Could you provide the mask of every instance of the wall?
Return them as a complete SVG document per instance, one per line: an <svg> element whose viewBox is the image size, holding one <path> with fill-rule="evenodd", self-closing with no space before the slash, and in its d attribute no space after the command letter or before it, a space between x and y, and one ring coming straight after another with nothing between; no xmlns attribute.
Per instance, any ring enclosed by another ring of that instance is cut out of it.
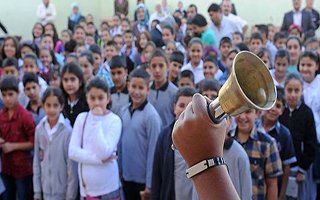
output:
<svg viewBox="0 0 320 200"><path fill-rule="evenodd" d="M10 34L19 35L23 36L25 38L31 38L31 30L36 20L36 14L37 5L41 3L41 0L0 0L0 9L1 7L0 18L1 22L6 26ZM281 25L283 17L283 14L292 8L291 0L234 0L238 14L243 18L248 21L249 24L264 23L273 23L277 25ZM102 19L111 17L113 13L113 0L76 0L81 6L81 10L83 14L91 13L94 15L96 24ZM70 5L75 0L50 0L56 6L57 14L55 24L57 25L59 32L67 26L67 18L71 11ZM207 16L207 12L206 11L209 5L213 2L221 2L216 0L212 1L198 0L196 4L198 5L200 13L202 13ZM152 12L156 4L162 0L146 0L148 8ZM136 0L129 0L130 8L129 16L132 18L136 3ZM178 0L167 0L170 7L174 10ZM196 2L193 0L184 0L185 7L191 3ZM320 8L320 0L315 0L315 8ZM0 32L0 36L2 36L3 32Z"/></svg>

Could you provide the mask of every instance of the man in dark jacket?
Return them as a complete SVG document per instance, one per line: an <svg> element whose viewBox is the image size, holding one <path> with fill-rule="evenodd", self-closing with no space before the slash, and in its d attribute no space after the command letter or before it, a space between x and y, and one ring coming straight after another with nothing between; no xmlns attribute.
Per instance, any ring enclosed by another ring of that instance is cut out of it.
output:
<svg viewBox="0 0 320 200"><path fill-rule="evenodd" d="M303 31L305 38L309 38L314 36L315 34L315 26L312 20L312 15L311 13L304 10L301 10L301 0L292 0L293 2L293 10L288 12L284 15L283 23L281 29L281 31L287 32L292 24L296 24L296 25L300 26Z"/></svg>

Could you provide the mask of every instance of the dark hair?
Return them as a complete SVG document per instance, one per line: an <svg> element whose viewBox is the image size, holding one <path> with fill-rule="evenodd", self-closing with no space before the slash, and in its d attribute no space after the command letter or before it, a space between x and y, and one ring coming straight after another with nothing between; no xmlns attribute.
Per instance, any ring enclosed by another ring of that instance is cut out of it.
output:
<svg viewBox="0 0 320 200"><path fill-rule="evenodd" d="M84 51L80 54L79 59L81 57L85 57L92 66L94 63L94 59L91 51L87 50Z"/></svg>
<svg viewBox="0 0 320 200"><path fill-rule="evenodd" d="M287 46L289 41L292 40L296 40L299 44L300 50L302 48L302 44L300 38L296 36L292 35L288 37L286 42L286 46Z"/></svg>
<svg viewBox="0 0 320 200"><path fill-rule="evenodd" d="M272 64L272 57L271 53L269 49L265 47L260 47L257 51L256 55L260 58L262 58L267 52L267 56L268 58L271 66Z"/></svg>
<svg viewBox="0 0 320 200"><path fill-rule="evenodd" d="M169 62L176 62L183 65L184 61L184 54L182 52L178 51L174 51L171 55L169 60L171 61Z"/></svg>
<svg viewBox="0 0 320 200"><path fill-rule="evenodd" d="M53 96L57 97L58 101L63 108L65 102L63 93L61 89L59 88L50 86L50 87L47 88L43 94L42 98L42 102L44 105L48 97Z"/></svg>
<svg viewBox="0 0 320 200"><path fill-rule="evenodd" d="M82 26L78 24L78 25L75 26L73 32L74 34L77 29L81 29L85 32L86 32L84 28L83 26L82 28Z"/></svg>
<svg viewBox="0 0 320 200"><path fill-rule="evenodd" d="M181 71L179 76L179 80L182 78L189 78L193 83L194 81L194 75L192 71L190 70L183 70L185 71Z"/></svg>
<svg viewBox="0 0 320 200"><path fill-rule="evenodd" d="M48 80L49 82L55 78L53 77L61 77L60 73L60 69L57 67L51 67L49 70L49 75Z"/></svg>
<svg viewBox="0 0 320 200"><path fill-rule="evenodd" d="M284 107L285 104L286 105L285 93L284 88L277 86L276 85L277 96L277 100L281 101Z"/></svg>
<svg viewBox="0 0 320 200"><path fill-rule="evenodd" d="M261 33L257 32L255 32L251 34L250 41L254 39L259 40L263 43L263 39L262 38Z"/></svg>
<svg viewBox="0 0 320 200"><path fill-rule="evenodd" d="M239 51L250 51L247 45L243 42L239 43L235 45L237 49L238 47Z"/></svg>
<svg viewBox="0 0 320 200"><path fill-rule="evenodd" d="M289 64L290 62L290 56L289 52L285 49L279 49L276 54L275 57L275 62L277 58L286 58Z"/></svg>
<svg viewBox="0 0 320 200"><path fill-rule="evenodd" d="M33 39L36 39L34 33L33 33L36 25L40 25L42 29L42 35L44 32L44 27L40 22L36 22L33 26L32 31L32 35Z"/></svg>
<svg viewBox="0 0 320 200"><path fill-rule="evenodd" d="M52 64L55 65L59 65L59 64L56 59L54 51L48 48L42 48L39 50L39 54L38 57L40 58L41 51L49 51L50 55L52 58Z"/></svg>
<svg viewBox="0 0 320 200"><path fill-rule="evenodd" d="M88 83L85 90L87 94L92 88L96 88L101 90L108 94L109 94L109 89L107 84L104 80L99 77L96 77L94 78L88 82Z"/></svg>
<svg viewBox="0 0 320 200"><path fill-rule="evenodd" d="M19 48L19 52L21 52L22 48L27 47L27 48L31 49L32 52L35 52L36 49L35 46L34 46L30 43L26 41L25 42L21 44Z"/></svg>
<svg viewBox="0 0 320 200"><path fill-rule="evenodd" d="M1 51L1 58L4 59L8 57L5 55L4 48L6 41L11 40L13 41L15 48L16 52L15 57L18 58L19 56L19 44L17 38L13 36L9 36L5 37L5 38L2 44Z"/></svg>
<svg viewBox="0 0 320 200"><path fill-rule="evenodd" d="M196 5L194 4L190 4L188 8L193 8L191 7L195 8L197 14L198 10L198 9Z"/></svg>
<svg viewBox="0 0 320 200"><path fill-rule="evenodd" d="M222 37L220 40L220 42L219 47L220 47L224 44L226 43L232 45L232 40L228 37Z"/></svg>
<svg viewBox="0 0 320 200"><path fill-rule="evenodd" d="M196 14L195 17L194 16L191 20L191 24L201 27L204 27L208 25L206 24L208 24L206 19L203 15L199 14Z"/></svg>
<svg viewBox="0 0 320 200"><path fill-rule="evenodd" d="M217 80L213 79L211 80L205 79L200 82L199 91L200 95L201 94L205 91L212 90L212 91L216 91L218 94L221 88L221 85Z"/></svg>
<svg viewBox="0 0 320 200"><path fill-rule="evenodd" d="M107 46L111 46L115 48L117 50L119 50L117 44L114 40L110 40L112 41L108 41L104 46L105 49Z"/></svg>
<svg viewBox="0 0 320 200"><path fill-rule="evenodd" d="M125 69L127 68L126 63L126 61L124 57L123 56L115 55L117 56L113 56L109 64L110 68L110 69L121 68L125 68Z"/></svg>
<svg viewBox="0 0 320 200"><path fill-rule="evenodd" d="M49 25L52 27L54 33L53 38L53 42L55 46L56 44L59 39L57 31L55 26L52 22L48 22L44 27L44 31L45 31L45 27Z"/></svg>
<svg viewBox="0 0 320 200"><path fill-rule="evenodd" d="M313 42L319 43L318 39L315 37L310 37L312 38L308 38L305 42L305 46L307 46L308 44L315 43Z"/></svg>
<svg viewBox="0 0 320 200"><path fill-rule="evenodd" d="M150 76L148 72L144 69L140 68L137 68L133 70L129 75L129 80L132 80L132 78L139 78L143 79L146 83L148 86L150 81Z"/></svg>
<svg viewBox="0 0 320 200"><path fill-rule="evenodd" d="M91 25L95 26L96 25L92 22L87 22L87 26L90 25Z"/></svg>
<svg viewBox="0 0 320 200"><path fill-rule="evenodd" d="M100 47L96 44L94 44L90 46L89 49L92 53L95 53L100 55L101 57L102 53Z"/></svg>
<svg viewBox="0 0 320 200"><path fill-rule="evenodd" d="M7 58L3 61L2 66L2 68L7 68L5 67L14 66L19 72L19 69L18 60L14 57L11 57Z"/></svg>
<svg viewBox="0 0 320 200"><path fill-rule="evenodd" d="M70 41L66 42L65 46L64 44L65 51L70 52L74 52L77 45L77 44L75 40L71 39Z"/></svg>
<svg viewBox="0 0 320 200"><path fill-rule="evenodd" d="M234 53L238 54L240 51L238 48L234 48L232 49L228 52L227 57L231 55L230 54Z"/></svg>
<svg viewBox="0 0 320 200"><path fill-rule="evenodd" d="M27 84L32 82L37 84L38 86L39 84L39 80L37 74L31 72L27 73L24 73L23 80L22 80L24 88Z"/></svg>
<svg viewBox="0 0 320 200"><path fill-rule="evenodd" d="M179 28L181 27L182 23L181 19L177 17L173 16L174 19ZM181 12L181 11L180 10L180 12Z"/></svg>
<svg viewBox="0 0 320 200"><path fill-rule="evenodd" d="M309 58L316 63L317 68L320 62L319 59L319 55L317 54L318 53L313 51L307 50L303 52L302 53L299 58L297 66L299 72L299 68L300 64L302 58L307 58L305 57ZM318 69L315 75L317 75L318 70L319 72L319 67Z"/></svg>
<svg viewBox="0 0 320 200"><path fill-rule="evenodd" d="M156 57L160 57L164 58L165 61L168 66L169 64L169 62L167 57L165 53L162 49L158 49L159 48L155 49L155 50L152 55L150 59L150 63L152 59Z"/></svg>
<svg viewBox="0 0 320 200"><path fill-rule="evenodd" d="M212 3L209 7L207 11L208 12L221 12L221 7L217 4L216 3Z"/></svg>
<svg viewBox="0 0 320 200"><path fill-rule="evenodd" d="M151 39L150 33L146 31L144 31L140 33L137 38L136 42L136 46L138 50L139 53L142 53L143 49L140 45L139 42L140 44L141 36L144 35L147 39L149 42Z"/></svg>
<svg viewBox="0 0 320 200"><path fill-rule="evenodd" d="M266 36L266 38L268 38L268 34L269 30L268 32L268 26L264 24L258 24L260 25L256 25L256 26L258 30L261 34L265 34Z"/></svg>
<svg viewBox="0 0 320 200"><path fill-rule="evenodd" d="M218 62L216 57L209 55L205 57L203 62L205 63L206 62L211 62L215 64L215 66L219 67L218 66Z"/></svg>
<svg viewBox="0 0 320 200"><path fill-rule="evenodd" d="M286 86L290 80L296 80L300 82L301 86L303 86L303 79L301 75L297 73L291 73L286 76L284 87L285 86L286 88Z"/></svg>
<svg viewBox="0 0 320 200"><path fill-rule="evenodd" d="M27 53L24 58L24 60L27 59L32 59L35 63L37 66L37 58L36 54L32 53Z"/></svg>
<svg viewBox="0 0 320 200"><path fill-rule="evenodd" d="M162 31L164 29L168 29L172 35L175 35L175 31L173 27L169 25L164 25L166 26L162 27Z"/></svg>
<svg viewBox="0 0 320 200"><path fill-rule="evenodd" d="M285 33L283 32L276 32L273 37L273 42L275 43L277 40L282 39L286 39L287 38Z"/></svg>
<svg viewBox="0 0 320 200"><path fill-rule="evenodd" d="M203 48L203 44L200 38L196 37L194 37L189 41L188 46L188 48L192 48L190 47L194 44L200 44Z"/></svg>
<svg viewBox="0 0 320 200"><path fill-rule="evenodd" d="M238 31L237 31L232 34L237 35L239 35L241 37L242 41L244 40L244 36L243 33L242 33Z"/></svg>
<svg viewBox="0 0 320 200"><path fill-rule="evenodd" d="M79 79L79 83L80 85L79 89L76 94L78 97L82 95L84 93L85 83L84 76L82 71L78 64L77 64L73 62L65 64L62 70L61 75L61 88L63 92L66 97L68 96L63 87L63 78L64 74L69 73L73 74L74 75Z"/></svg>
<svg viewBox="0 0 320 200"><path fill-rule="evenodd" d="M127 30L123 33L125 34L129 34L133 35L133 31L130 29Z"/></svg>
<svg viewBox="0 0 320 200"><path fill-rule="evenodd" d="M10 75L6 75L2 77L0 84L0 91L3 92L5 91L12 90L18 93L19 93L19 83L17 79L13 76Z"/></svg>
<svg viewBox="0 0 320 200"><path fill-rule="evenodd" d="M177 103L180 97L184 96L185 97L193 97L193 96L196 92L197 91L193 88L189 87L181 87L181 89L180 87L176 93L175 98L174 104L175 103Z"/></svg>

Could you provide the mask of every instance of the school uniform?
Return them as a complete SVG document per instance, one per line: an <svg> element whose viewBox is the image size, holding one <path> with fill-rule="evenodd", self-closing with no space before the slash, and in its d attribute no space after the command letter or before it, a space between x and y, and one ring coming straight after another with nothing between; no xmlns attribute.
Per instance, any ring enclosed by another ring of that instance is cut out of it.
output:
<svg viewBox="0 0 320 200"><path fill-rule="evenodd" d="M298 171L304 174L306 180L298 185L298 199L304 200L311 199L315 196L315 184L312 178L312 171L311 166L313 162L315 157L316 143L316 132L314 119L312 111L305 103L301 102L293 110L286 106L284 113L280 116L279 121L284 125L289 128L291 133L295 151L297 160L297 162L291 165L292 169L296 172Z"/></svg>
<svg viewBox="0 0 320 200"><path fill-rule="evenodd" d="M169 81L168 80L165 84L158 89L157 90L154 81L152 85L151 84L151 89L148 96L148 99L150 102L152 104L159 114L161 118L163 126L167 126L168 125L173 121L175 120L173 109L176 93L178 89L174 84Z"/></svg>
<svg viewBox="0 0 320 200"><path fill-rule="evenodd" d="M161 119L156 110L147 100L136 109L133 109L131 103L122 109L121 116L123 126L122 129L122 135L119 146L119 160L121 173L123 180L123 184L125 195L127 200L134 199L140 199L139 191L144 190L146 187L151 189L152 175L152 169L154 158L154 153L161 126Z"/></svg>
<svg viewBox="0 0 320 200"><path fill-rule="evenodd" d="M41 120L41 121L36 128L34 153L33 168L33 173L34 199L41 199L41 195L43 195L44 199L71 200L76 198L78 189L78 178L76 170L76 164L68 158L68 152L72 129L69 120L65 119L61 113L57 123L54 127L50 128L47 117Z"/></svg>
<svg viewBox="0 0 320 200"><path fill-rule="evenodd" d="M204 76L203 69L203 61L201 60L199 64L195 68L193 67L192 66L190 61L187 65L184 65L181 69L181 71L188 70L192 71L194 75L194 80L195 84L196 84L205 78Z"/></svg>
<svg viewBox="0 0 320 200"><path fill-rule="evenodd" d="M41 106L40 105L36 111L33 111L31 107L31 103L29 102L26 107L27 110L31 113L33 118L36 125L38 125L40 121L44 118L46 114Z"/></svg>
<svg viewBox="0 0 320 200"><path fill-rule="evenodd" d="M67 118L68 118L70 122L72 127L73 127L74 124L77 117L80 113L89 111L89 108L84 95L81 95L76 101L72 102L71 102L68 100L66 100L66 102L64 106L63 115Z"/></svg>
<svg viewBox="0 0 320 200"><path fill-rule="evenodd" d="M129 98L129 96L127 87L124 88L121 92L117 92L116 88L114 87L112 87L110 93L111 91L111 106L110 110L114 113L118 115L119 115L122 108L129 103L130 96Z"/></svg>
<svg viewBox="0 0 320 200"><path fill-rule="evenodd" d="M174 124L174 122L168 126L163 129L160 134L158 139L154 157L153 169L152 182L152 195L151 199L156 200L168 199L172 200L179 199L189 200L193 199L193 192L194 188L191 180L187 178L185 174L187 167L187 165L178 150L173 151L171 148L172 140L172 131Z"/></svg>

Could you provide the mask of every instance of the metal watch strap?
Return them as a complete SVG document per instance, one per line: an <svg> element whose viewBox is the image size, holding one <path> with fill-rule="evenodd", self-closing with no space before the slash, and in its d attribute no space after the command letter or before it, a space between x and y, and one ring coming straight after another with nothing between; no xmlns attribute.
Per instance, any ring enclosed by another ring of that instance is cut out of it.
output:
<svg viewBox="0 0 320 200"><path fill-rule="evenodd" d="M191 178L196 175L204 171L209 168L224 165L228 166L227 165L223 157L215 157L210 159L204 160L194 165L186 170L186 174L188 178Z"/></svg>

